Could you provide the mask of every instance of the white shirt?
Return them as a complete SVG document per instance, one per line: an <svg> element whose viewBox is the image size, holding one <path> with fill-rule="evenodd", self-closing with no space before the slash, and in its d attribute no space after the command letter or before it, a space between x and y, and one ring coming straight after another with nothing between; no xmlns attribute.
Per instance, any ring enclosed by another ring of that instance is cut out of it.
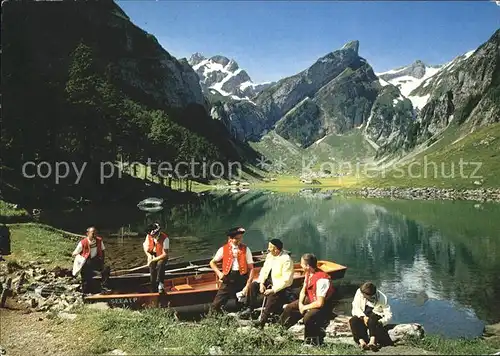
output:
<svg viewBox="0 0 500 356"><path fill-rule="evenodd" d="M316 297L326 297L328 290L330 286L330 280L326 278L321 278L323 279L318 279L316 285Z"/></svg>
<svg viewBox="0 0 500 356"><path fill-rule="evenodd" d="M94 258L97 254L97 239L96 241L95 239L93 244L90 244L90 258ZM80 241L74 251L73 254L79 254L82 252L83 248L81 242L82 241ZM104 251L105 249L104 243L101 241L102 250Z"/></svg>
<svg viewBox="0 0 500 356"><path fill-rule="evenodd" d="M385 325L391 320L392 316L391 308L388 303L387 297L381 292L377 290L377 299L375 303L371 302L365 298L359 288L358 289L355 294L352 304L352 316L362 317L366 316L364 312L366 305L374 308L372 312L380 316L381 316L380 322Z"/></svg>
<svg viewBox="0 0 500 356"><path fill-rule="evenodd" d="M292 285L293 283L294 266L293 261L290 256L282 251L278 256L274 256L270 253L267 254L263 267L261 268L258 280L259 283L264 283L271 274L272 288L275 293L276 293Z"/></svg>
<svg viewBox="0 0 500 356"><path fill-rule="evenodd" d="M237 258L239 249L237 245L232 245L233 260L232 267L231 269L235 271L239 270L239 265L238 260ZM224 247L220 247L212 259L216 262L222 261L223 257L223 251ZM246 258L247 264L252 264L254 263L253 258L251 251L247 245L246 252Z"/></svg>

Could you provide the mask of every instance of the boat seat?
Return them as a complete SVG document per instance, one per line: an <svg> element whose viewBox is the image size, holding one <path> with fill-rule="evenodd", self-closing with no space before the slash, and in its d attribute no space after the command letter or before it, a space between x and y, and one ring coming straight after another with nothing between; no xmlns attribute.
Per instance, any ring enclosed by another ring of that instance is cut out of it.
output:
<svg viewBox="0 0 500 356"><path fill-rule="evenodd" d="M194 289L191 285L187 284L183 284L181 285L177 285L172 288L176 291L190 290Z"/></svg>
<svg viewBox="0 0 500 356"><path fill-rule="evenodd" d="M323 264L318 267L324 272L327 273L337 270L337 266L335 265L327 264Z"/></svg>

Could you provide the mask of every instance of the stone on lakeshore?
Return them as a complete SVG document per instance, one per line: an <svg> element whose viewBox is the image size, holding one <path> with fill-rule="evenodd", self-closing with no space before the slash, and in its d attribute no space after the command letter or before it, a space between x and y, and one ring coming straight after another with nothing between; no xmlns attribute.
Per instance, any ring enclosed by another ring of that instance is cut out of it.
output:
<svg viewBox="0 0 500 356"><path fill-rule="evenodd" d="M65 320L73 320L77 318L77 314L73 314L65 312L60 312L59 314L58 312L58 317Z"/></svg>
<svg viewBox="0 0 500 356"><path fill-rule="evenodd" d="M107 303L103 302L98 302L96 303L88 304L87 308L97 310L105 310L110 309L109 305Z"/></svg>
<svg viewBox="0 0 500 356"><path fill-rule="evenodd" d="M294 334L303 333L304 331L304 326L303 324L299 324L297 323L289 328L288 331L289 331Z"/></svg>
<svg viewBox="0 0 500 356"><path fill-rule="evenodd" d="M335 337L326 336L324 339L325 344L326 343L333 344L338 344L357 345L354 341L352 337L343 336Z"/></svg>
<svg viewBox="0 0 500 356"><path fill-rule="evenodd" d="M345 316L337 316L335 319L331 320L329 324L325 329L326 335L325 342L353 344L352 333L350 330L348 322L351 317ZM396 343L403 343L412 338L423 338L425 333L423 328L420 324L414 323L410 323L406 324L400 324L396 325L389 330L388 333L392 341ZM303 338L304 329L304 325L297 323L288 329L295 337L299 339Z"/></svg>
<svg viewBox="0 0 500 356"><path fill-rule="evenodd" d="M413 323L406 324L398 324L388 331L389 336L394 343L402 343L412 338L416 338L421 339L423 338L425 333L424 329L421 324Z"/></svg>

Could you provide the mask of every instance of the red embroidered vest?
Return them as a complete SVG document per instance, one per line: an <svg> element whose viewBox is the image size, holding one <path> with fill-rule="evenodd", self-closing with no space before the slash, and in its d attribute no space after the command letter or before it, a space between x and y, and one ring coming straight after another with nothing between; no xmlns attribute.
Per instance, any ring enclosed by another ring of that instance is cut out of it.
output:
<svg viewBox="0 0 500 356"><path fill-rule="evenodd" d="M80 253L83 257L87 259L90 256L91 252L90 244L87 237L80 241L82 245L82 252ZM95 236L96 241L97 251L97 257L102 258L102 238L97 236L96 238Z"/></svg>
<svg viewBox="0 0 500 356"><path fill-rule="evenodd" d="M229 241L223 247L223 259L222 264L223 274L226 275L231 271L232 266L234 257L233 258L232 245ZM242 276L248 272L248 268L246 255L247 249L246 244L240 243L238 247L238 254L237 258L239 266L239 271Z"/></svg>
<svg viewBox="0 0 500 356"><path fill-rule="evenodd" d="M148 236L148 253L154 254L153 253L153 252L158 256L162 255L163 253L163 244L166 238L167 239L168 239L168 235L162 232L161 232L158 240L155 247L154 239L150 234L146 235Z"/></svg>
<svg viewBox="0 0 500 356"><path fill-rule="evenodd" d="M317 299L316 293L316 289L317 283L319 279L329 279L331 283L331 278L328 274L322 271L317 271L311 276L308 274L305 281L306 285L306 290L308 298L311 304L313 302ZM332 296L334 292L334 286L330 283L328 291L325 297L325 301Z"/></svg>

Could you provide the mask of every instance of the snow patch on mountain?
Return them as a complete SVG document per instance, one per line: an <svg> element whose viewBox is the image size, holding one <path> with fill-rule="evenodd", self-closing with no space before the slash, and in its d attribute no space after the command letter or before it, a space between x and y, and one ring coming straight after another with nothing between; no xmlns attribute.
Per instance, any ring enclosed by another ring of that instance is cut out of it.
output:
<svg viewBox="0 0 500 356"><path fill-rule="evenodd" d="M236 100L244 100L248 101L273 83L254 83L246 72L240 68L235 60L219 55L208 58L199 53L195 53L190 58L188 62L199 77L201 86L205 93L217 94ZM215 89L216 93L213 92Z"/></svg>
<svg viewBox="0 0 500 356"><path fill-rule="evenodd" d="M410 74L403 74L403 72L408 70L411 67L407 67L397 70L393 70L386 72L380 73L376 73L381 79L399 88L403 96L408 97L412 91L432 77L438 73L441 67L424 67L425 73L422 77L418 78ZM394 77L388 80L383 77L389 74L393 75L397 73L401 73L403 75Z"/></svg>
<svg viewBox="0 0 500 356"><path fill-rule="evenodd" d="M410 99L414 108L422 109L427 103L430 97L430 94L426 94L428 95L420 96L409 96L408 99Z"/></svg>
<svg viewBox="0 0 500 356"><path fill-rule="evenodd" d="M430 85L435 86L439 85L443 74L452 70L461 62L469 58L475 51L475 49L455 58L449 62L439 66L429 66L418 60L409 66L393 69L385 72L375 73L379 78L380 85L384 86L391 84L399 88L402 95L410 100L414 108L422 109L428 102L430 95L420 95L413 93L418 88L425 88Z"/></svg>

